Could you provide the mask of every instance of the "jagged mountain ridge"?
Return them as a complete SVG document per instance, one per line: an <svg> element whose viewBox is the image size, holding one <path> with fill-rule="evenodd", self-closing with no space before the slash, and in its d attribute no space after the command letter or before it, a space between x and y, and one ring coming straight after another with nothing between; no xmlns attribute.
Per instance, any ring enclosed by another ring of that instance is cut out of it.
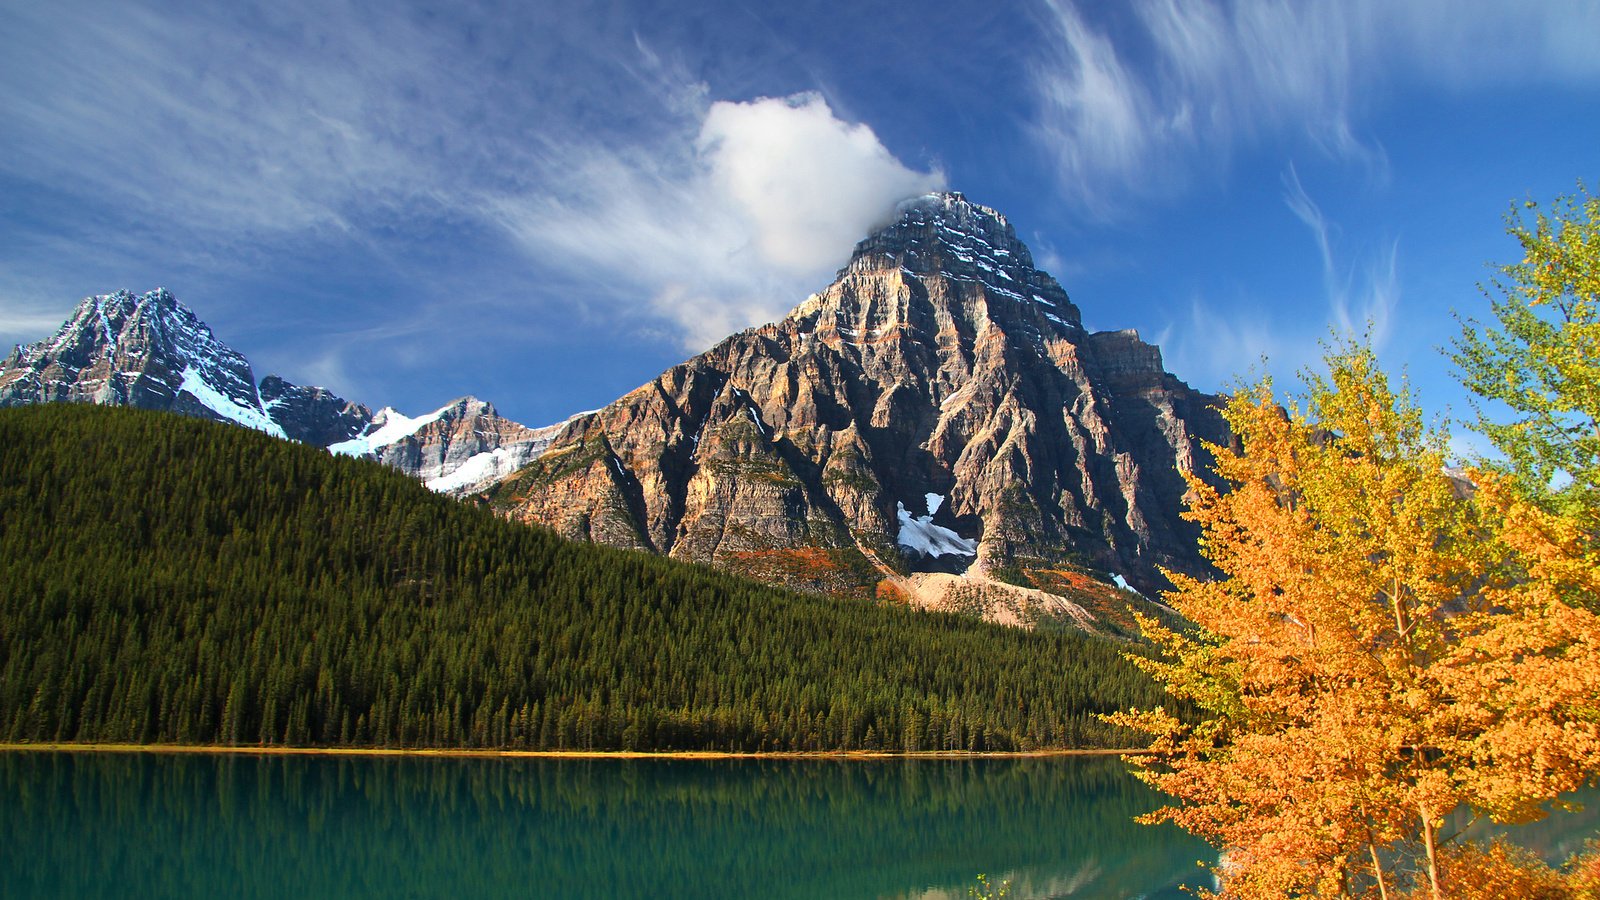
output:
<svg viewBox="0 0 1600 900"><path fill-rule="evenodd" d="M52 338L15 349L0 365L0 407L45 402L81 402L162 410L246 425L284 438L290 435L268 412L246 358L216 338L209 327L163 288L138 295L126 290L85 298Z"/></svg>
<svg viewBox="0 0 1600 900"><path fill-rule="evenodd" d="M249 364L164 290L87 297L54 338L20 348L0 366L0 406L59 400L134 405L223 419L399 467L438 490L463 495L485 490L502 512L578 537L713 564L774 582L828 592L898 598L1023 625L1054 618L1096 631L1123 631L1142 598L1109 586L1106 576L1148 592L1164 585L1158 568L1203 572L1192 529L1180 519L1185 472L1205 472L1202 440L1227 440L1215 398L1191 390L1163 370L1159 351L1130 331L1086 333L1079 312L1053 277L1039 270L1003 215L946 192L906 203L897 221L863 240L834 283L776 323L739 333L601 409L543 429L526 429L470 396L417 418L348 402L321 388L297 386L271 375L255 386Z"/></svg>
<svg viewBox="0 0 1600 900"><path fill-rule="evenodd" d="M363 434L373 420L373 412L364 405L346 400L321 387L293 385L276 375L268 375L260 381L259 390L264 409L291 439L317 446L327 446Z"/></svg>
<svg viewBox="0 0 1600 900"><path fill-rule="evenodd" d="M1203 572L1194 530L1179 517L1186 486L1181 472L1204 472L1203 440L1227 440L1216 398L1192 390L1163 370L1159 351L1130 331L1086 333L1078 310L1054 278L1039 270L1004 216L952 192L908 201L895 222L861 242L834 282L779 322L737 334L592 414L576 417L538 460L494 490L492 501L509 515L546 524L570 536L664 553L814 590L913 597L936 607L972 608L1003 622L1055 617L1082 623L1104 619L1078 602L1098 598L1107 609L1138 603L1131 594L1108 597L1083 577L1095 571L1116 573L1147 593L1165 584L1158 568Z"/></svg>
<svg viewBox="0 0 1600 900"><path fill-rule="evenodd" d="M352 455L366 455L423 480L436 490L459 493L481 488L537 456L557 426L533 430L499 416L491 405L470 396L413 420L387 408L378 413L320 387L296 385L272 374L257 383L247 358L215 337L210 328L169 292L160 288L138 295L126 290L84 298L52 338L17 348L0 365L0 407L49 402L81 402L167 411L240 424L278 436Z"/></svg>
<svg viewBox="0 0 1600 900"><path fill-rule="evenodd" d="M465 494L486 488L528 464L542 452L567 423L531 429L500 416L491 403L467 396L422 417L409 418L388 407L375 414L366 433L328 447L334 453L372 458L417 477L438 492Z"/></svg>

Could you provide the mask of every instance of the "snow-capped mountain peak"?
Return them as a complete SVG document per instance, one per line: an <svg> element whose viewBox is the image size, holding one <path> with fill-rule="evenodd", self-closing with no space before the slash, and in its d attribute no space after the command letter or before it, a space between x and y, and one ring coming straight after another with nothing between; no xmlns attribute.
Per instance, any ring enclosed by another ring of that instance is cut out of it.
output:
<svg viewBox="0 0 1600 900"><path fill-rule="evenodd" d="M533 430L499 416L490 403L466 396L415 418L387 406L375 415L365 406L348 401L321 387L296 385L272 374L257 384L247 358L217 339L209 327L167 290L159 288L141 295L125 290L84 298L52 337L20 348L0 364L0 407L46 402L82 402L163 410L239 424L277 436L325 447L336 453L379 460L424 481L436 491L464 493L504 477L538 456L566 423Z"/></svg>
<svg viewBox="0 0 1600 900"><path fill-rule="evenodd" d="M377 412L365 433L328 447L333 453L375 459L420 477L432 490L465 494L507 476L540 455L567 423L531 429L499 416L492 404L467 395L422 416L410 417L388 406Z"/></svg>
<svg viewBox="0 0 1600 900"><path fill-rule="evenodd" d="M164 409L237 423L282 437L287 435L264 406L246 358L216 338L208 326L164 288L137 295L126 290L85 298L52 338L19 349L0 366L0 406L60 400Z"/></svg>

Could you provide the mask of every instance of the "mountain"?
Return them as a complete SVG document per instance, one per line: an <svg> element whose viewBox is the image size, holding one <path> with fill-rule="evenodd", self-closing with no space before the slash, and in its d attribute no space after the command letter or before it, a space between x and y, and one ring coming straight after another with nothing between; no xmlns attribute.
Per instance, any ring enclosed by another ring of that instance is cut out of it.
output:
<svg viewBox="0 0 1600 900"><path fill-rule="evenodd" d="M433 490L464 495L487 487L526 465L541 454L566 423L531 429L499 416L492 404L469 396L455 401L422 417L412 418L386 407L373 417L366 432L328 447L333 453L374 459L421 479Z"/></svg>
<svg viewBox="0 0 1600 900"><path fill-rule="evenodd" d="M937 193L903 204L896 221L862 241L833 283L775 324L741 332L595 412L573 418L538 459L490 491L491 504L514 518L547 524L565 535L697 561L808 590L896 598L1024 625L1054 620L1109 633L1129 629L1129 610L1154 606L1120 584L1150 593L1166 585L1159 568L1203 573L1195 529L1180 517L1187 486L1181 473L1207 471L1203 442L1229 439L1217 398L1192 390L1164 370L1159 350L1131 331L1089 333L1061 285L1040 270L1006 218L955 193Z"/></svg>
<svg viewBox="0 0 1600 900"><path fill-rule="evenodd" d="M458 493L482 487L533 459L559 427L530 429L499 416L490 404L468 397L414 420L387 408L374 415L368 407L344 399L321 387L295 385L273 374L257 383L247 358L216 338L209 327L168 291L159 289L140 295L125 291L85 298L52 338L17 349L0 364L0 408L48 402L79 402L173 412L237 424L348 455L365 455L426 481L437 490Z"/></svg>
<svg viewBox="0 0 1600 900"><path fill-rule="evenodd" d="M1163 612L1145 597L1167 586L1162 569L1204 574L1195 528L1181 519L1187 474L1208 472L1205 443L1229 440L1217 398L1193 390L1165 371L1159 350L1130 330L1089 333L1064 289L1040 269L1003 215L954 193L937 193L904 203L895 221L863 240L833 283L775 324L741 332L606 406L545 428L526 428L499 415L492 405L468 396L415 419L387 407L375 414L330 392L270 376L256 385L249 363L165 290L87 297L53 338L14 351L0 366L0 407L63 400L158 409L231 422L390 465L452 495L481 494L499 512L573 537L705 563L791 587L965 611L1010 624L1057 623L1120 636L1133 630L1132 611Z"/></svg>
<svg viewBox="0 0 1600 900"><path fill-rule="evenodd" d="M167 411L245 425L283 438L289 435L268 411L246 358L216 338L207 325L162 288L138 296L127 290L85 298L52 338L17 349L0 364L0 407L49 402L79 402Z"/></svg>
<svg viewBox="0 0 1600 900"><path fill-rule="evenodd" d="M321 387L294 385L275 375L270 375L260 381L259 392L265 409L291 439L316 446L325 446L349 439L366 431L374 416L366 406L346 400Z"/></svg>
<svg viewBox="0 0 1600 900"><path fill-rule="evenodd" d="M0 716L2 740L555 749L1006 749L1129 745L1131 735L1098 719L1096 714L1161 702L1158 687L1123 657L1124 646L1079 633L1032 633L900 608L799 594L674 560L568 541L436 494L391 469L242 429L163 413L67 404L0 410Z"/></svg>

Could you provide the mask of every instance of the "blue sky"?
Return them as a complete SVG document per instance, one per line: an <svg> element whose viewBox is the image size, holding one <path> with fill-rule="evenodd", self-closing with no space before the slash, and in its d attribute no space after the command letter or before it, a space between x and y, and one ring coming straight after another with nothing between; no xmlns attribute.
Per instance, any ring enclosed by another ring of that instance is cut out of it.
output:
<svg viewBox="0 0 1600 900"><path fill-rule="evenodd" d="M39 340L86 294L167 286L261 370L416 414L470 392L535 426L609 401L734 329L775 319L829 281L852 247L902 197L946 186L1004 213L1097 329L1132 327L1162 346L1170 372L1213 391L1262 364L1282 378L1315 360L1328 329L1371 322L1382 359L1407 371L1429 408L1467 414L1438 349L1457 331L1450 311L1482 316L1488 263L1514 261L1502 218L1514 200L1548 200L1600 177L1600 2L1186 0L786 4L579 2L421 5L285 0L264 5L0 1L0 342Z"/></svg>

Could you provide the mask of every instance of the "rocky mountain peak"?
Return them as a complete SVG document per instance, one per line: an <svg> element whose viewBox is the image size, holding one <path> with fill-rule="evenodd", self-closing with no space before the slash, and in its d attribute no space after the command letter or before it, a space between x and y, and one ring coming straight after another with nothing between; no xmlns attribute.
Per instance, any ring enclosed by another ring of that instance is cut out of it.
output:
<svg viewBox="0 0 1600 900"><path fill-rule="evenodd" d="M84 298L53 337L18 349L0 367L0 406L53 401L84 402L166 410L242 424L284 437L285 433L266 411L246 357L217 339L209 327L167 290L159 288L139 295L127 290Z"/></svg>
<svg viewBox="0 0 1600 900"><path fill-rule="evenodd" d="M935 192L904 201L897 207L897 219L858 244L851 261L876 251L899 259L913 272L933 271L932 265L944 254L978 255L994 265L1019 265L1031 270L1033 263L1029 249L1017 239L1014 229L1007 219L994 209L970 202L960 192Z"/></svg>
<svg viewBox="0 0 1600 900"><path fill-rule="evenodd" d="M49 358L65 365L86 365L96 358L111 358L121 354L137 356L152 353L184 358L237 355L216 340L208 327L163 287L137 295L127 289L83 298L52 339L19 348L13 356L15 362L30 364Z"/></svg>
<svg viewBox="0 0 1600 900"><path fill-rule="evenodd" d="M538 460L496 489L492 502L515 517L544 523L571 536L651 550L817 591L903 597L941 608L969 608L1002 622L1055 617L1103 629L1141 600L1110 585L1112 575L1148 593L1164 586L1160 568L1203 572L1192 526L1181 519L1186 472L1204 472L1204 442L1227 439L1213 398L1194 392L1163 370L1159 350L1129 331L1087 334L1077 308L1054 278L1039 269L1005 217L956 193L937 193L902 203L896 219L863 240L836 279L779 322L737 334L596 412L575 418Z"/></svg>
<svg viewBox="0 0 1600 900"><path fill-rule="evenodd" d="M296 385L276 375L269 375L260 382L259 392L265 408L291 439L318 446L326 446L355 437L363 432L373 420L373 413L364 405L347 400L322 387Z"/></svg>
<svg viewBox="0 0 1600 900"><path fill-rule="evenodd" d="M896 219L858 243L848 264L837 275L835 286L848 281L852 276L942 282L961 293L962 285L979 288L984 302L981 307L966 303L963 317L972 327L979 327L982 319L999 317L1014 322L1030 322L1042 336L1082 330L1080 312L1054 278L1034 267L1032 255L1007 219L994 209L971 202L958 192L936 192L900 203Z"/></svg>

